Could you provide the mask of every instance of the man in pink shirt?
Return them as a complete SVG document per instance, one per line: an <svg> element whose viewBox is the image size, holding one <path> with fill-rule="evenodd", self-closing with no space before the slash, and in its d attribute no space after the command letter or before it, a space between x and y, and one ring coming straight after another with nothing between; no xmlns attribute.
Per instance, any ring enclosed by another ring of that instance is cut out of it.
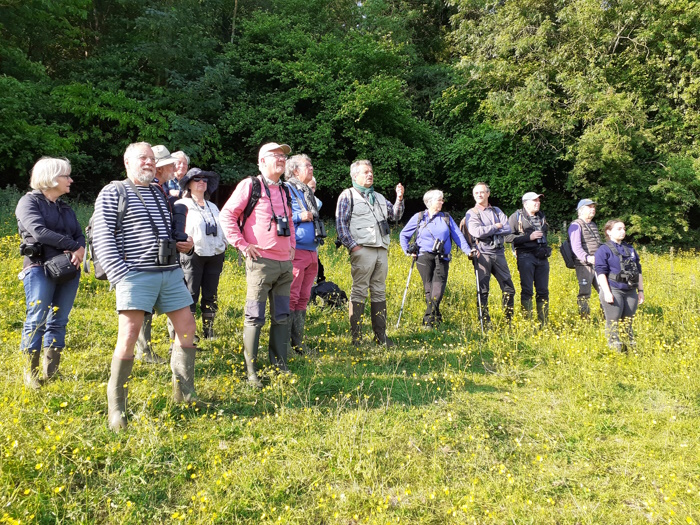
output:
<svg viewBox="0 0 700 525"><path fill-rule="evenodd" d="M293 261L296 243L292 215L287 189L280 179L285 171L286 161L291 149L287 144L267 143L260 148L258 158L259 175L242 180L220 212L220 221L227 240L246 257L247 290L243 336L244 354L249 384L262 389L262 384L257 375L256 362L261 329L265 322L266 300L270 299L271 324L269 342L269 356L271 364L283 372L288 372L287 363L288 327L290 288L293 278ZM253 178L260 184L260 197L247 218L244 212L250 201L254 186Z"/></svg>

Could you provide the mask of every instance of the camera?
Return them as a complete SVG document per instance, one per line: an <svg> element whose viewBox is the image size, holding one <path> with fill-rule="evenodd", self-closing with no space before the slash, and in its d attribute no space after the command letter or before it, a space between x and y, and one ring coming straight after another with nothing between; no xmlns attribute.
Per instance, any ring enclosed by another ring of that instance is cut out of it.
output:
<svg viewBox="0 0 700 525"><path fill-rule="evenodd" d="M413 242L408 244L407 253L409 255L418 255L420 250L420 249L417 243Z"/></svg>
<svg viewBox="0 0 700 525"><path fill-rule="evenodd" d="M156 265L163 266L172 265L177 263L177 256L176 241L172 239L164 239L160 238L158 241L158 250L156 260Z"/></svg>
<svg viewBox="0 0 700 525"><path fill-rule="evenodd" d="M183 204L174 204L172 207L173 210L172 215L172 235L174 240L178 242L187 241L188 237L187 233L185 231L186 220L188 208Z"/></svg>
<svg viewBox="0 0 700 525"><path fill-rule="evenodd" d="M337 238L336 239L334 242L334 246L335 244L336 249L339 249L342 245L341 239Z"/></svg>
<svg viewBox="0 0 700 525"><path fill-rule="evenodd" d="M619 278L628 284L633 286L638 284L639 280L639 271L636 262L632 259L621 259L621 270L619 274Z"/></svg>
<svg viewBox="0 0 700 525"><path fill-rule="evenodd" d="M290 230L288 220L286 216L281 216L279 215L274 218L276 225L277 231L277 235L283 237L290 237Z"/></svg>
<svg viewBox="0 0 700 525"><path fill-rule="evenodd" d="M42 254L43 251L41 243L26 243L24 242L20 244L20 255L25 256L31 259L34 258L39 258Z"/></svg>
<svg viewBox="0 0 700 525"><path fill-rule="evenodd" d="M390 234L390 227L387 220L385 218L384 220L378 222L380 233L383 237Z"/></svg>
<svg viewBox="0 0 700 525"><path fill-rule="evenodd" d="M318 240L320 244L323 244L323 240L327 235L323 222L318 219L314 219L313 222L314 228L314 232L315 240Z"/></svg>
<svg viewBox="0 0 700 525"><path fill-rule="evenodd" d="M437 254L442 254L445 242L444 240L439 239L435 239L431 252Z"/></svg>
<svg viewBox="0 0 700 525"><path fill-rule="evenodd" d="M217 236L218 232L217 224L215 223L209 224L211 223L206 222L205 225L205 231L206 235Z"/></svg>

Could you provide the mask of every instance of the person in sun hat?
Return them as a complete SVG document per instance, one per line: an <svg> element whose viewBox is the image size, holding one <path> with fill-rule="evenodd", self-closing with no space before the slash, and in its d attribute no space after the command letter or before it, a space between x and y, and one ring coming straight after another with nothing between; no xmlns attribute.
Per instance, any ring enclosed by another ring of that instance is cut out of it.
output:
<svg viewBox="0 0 700 525"><path fill-rule="evenodd" d="M531 318L532 314L533 282L536 292L536 305L538 318L542 327L546 324L548 316L549 290L548 286L550 269L548 259L551 254L551 249L548 245L547 234L549 228L545 216L540 209L542 193L528 192L522 196L522 208L518 210L509 217L509 223L512 233L506 236L506 242L511 242L516 253L517 265L521 283L521 305L527 318Z"/></svg>
<svg viewBox="0 0 700 525"><path fill-rule="evenodd" d="M182 191L179 182L187 173L189 170L190 158L182 151L177 151L171 154L177 159L174 165L174 177L164 184L164 189L172 196L176 198L182 198Z"/></svg>
<svg viewBox="0 0 700 525"><path fill-rule="evenodd" d="M591 288L595 288L596 292L600 292L594 269L595 261L595 254L601 243L600 233L596 224L593 220L596 213L596 202L590 199L582 199L578 202L576 210L578 218L571 223L568 229L568 235L572 249L576 258L575 265L576 276L579 284L579 291L577 300L580 316L585 319L589 317L590 313L589 301L591 294Z"/></svg>
<svg viewBox="0 0 700 525"><path fill-rule="evenodd" d="M218 186L220 177L217 173L196 168L192 168L178 181L184 197L175 203L182 204L188 207L185 232L194 240L194 250L192 254L181 254L179 259L185 275L185 281L193 299L191 307L194 314L201 294L202 330L204 339L214 339L213 323L218 309L218 285L223 266L227 242L219 221L219 208L208 199Z"/></svg>
<svg viewBox="0 0 700 525"><path fill-rule="evenodd" d="M293 279L293 263L296 244L290 197L288 190L281 178L285 172L286 162L291 149L287 144L265 143L258 151L258 163L259 175L246 178L239 183L221 211L220 220L225 235L229 243L245 255L247 289L243 331L244 356L249 384L257 389L263 387L257 373L256 363L260 336L265 320L266 304L269 298L271 322L268 353L271 365L284 373L288 373L287 348L289 340L288 325L290 313L290 290ZM250 210L249 203L254 206Z"/></svg>

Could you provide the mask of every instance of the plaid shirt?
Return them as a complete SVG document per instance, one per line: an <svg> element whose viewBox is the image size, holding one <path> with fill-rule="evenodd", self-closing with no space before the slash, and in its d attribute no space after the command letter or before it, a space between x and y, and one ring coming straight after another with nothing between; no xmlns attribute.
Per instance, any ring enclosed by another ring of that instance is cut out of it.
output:
<svg viewBox="0 0 700 525"><path fill-rule="evenodd" d="M351 207L352 189L348 192L343 192L338 200L336 214L336 226L338 238L347 249L351 250L358 245L352 237L350 231ZM398 221L402 216L404 212L404 200L398 200L392 205L388 200L386 201L388 219L394 221Z"/></svg>

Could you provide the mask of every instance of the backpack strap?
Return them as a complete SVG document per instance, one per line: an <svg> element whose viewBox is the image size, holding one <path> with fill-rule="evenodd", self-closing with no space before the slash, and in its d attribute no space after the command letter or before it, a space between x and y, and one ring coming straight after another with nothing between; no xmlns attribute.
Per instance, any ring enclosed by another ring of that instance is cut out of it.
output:
<svg viewBox="0 0 700 525"><path fill-rule="evenodd" d="M249 196L248 202L238 223L240 229L242 230L248 218L257 204L261 196L261 185L260 181L257 176L250 176L251 182L251 192ZM290 195L287 193L288 197ZM285 190L288 192L288 189Z"/></svg>

